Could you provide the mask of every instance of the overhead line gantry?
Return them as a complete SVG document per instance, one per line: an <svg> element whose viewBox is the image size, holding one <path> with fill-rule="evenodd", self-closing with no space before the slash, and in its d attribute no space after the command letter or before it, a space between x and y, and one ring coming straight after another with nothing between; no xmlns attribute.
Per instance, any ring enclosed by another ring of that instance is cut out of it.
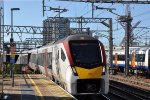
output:
<svg viewBox="0 0 150 100"><path fill-rule="evenodd" d="M55 0L58 1L68 1L79 2L83 2L96 3L116 3L129 4L150 4L150 0Z"/></svg>

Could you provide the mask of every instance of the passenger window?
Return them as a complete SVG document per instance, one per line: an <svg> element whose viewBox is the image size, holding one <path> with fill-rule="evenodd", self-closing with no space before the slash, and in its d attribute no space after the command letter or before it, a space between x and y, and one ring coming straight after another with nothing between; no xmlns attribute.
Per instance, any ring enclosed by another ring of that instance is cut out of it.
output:
<svg viewBox="0 0 150 100"><path fill-rule="evenodd" d="M50 53L52 52L48 53L48 65L49 69L52 69L52 53Z"/></svg>
<svg viewBox="0 0 150 100"><path fill-rule="evenodd" d="M64 52L61 48L61 58L64 62L66 58L66 57Z"/></svg>

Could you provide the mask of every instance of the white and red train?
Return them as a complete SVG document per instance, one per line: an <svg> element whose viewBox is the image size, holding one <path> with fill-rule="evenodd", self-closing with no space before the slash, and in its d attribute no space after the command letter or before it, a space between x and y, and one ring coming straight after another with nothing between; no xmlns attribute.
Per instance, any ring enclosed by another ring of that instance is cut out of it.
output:
<svg viewBox="0 0 150 100"><path fill-rule="evenodd" d="M56 42L54 42L42 47L27 51L23 51L20 55L17 62L23 64L24 62L28 63L30 68L34 70L36 72L40 72L44 74L48 77L49 77L63 87L65 90L74 95L100 93L107 94L109 90L109 78L108 73L106 69L106 59L105 50L103 44L98 40L88 35L83 35L80 34L76 35L71 35ZM28 57L28 62L27 60Z"/></svg>

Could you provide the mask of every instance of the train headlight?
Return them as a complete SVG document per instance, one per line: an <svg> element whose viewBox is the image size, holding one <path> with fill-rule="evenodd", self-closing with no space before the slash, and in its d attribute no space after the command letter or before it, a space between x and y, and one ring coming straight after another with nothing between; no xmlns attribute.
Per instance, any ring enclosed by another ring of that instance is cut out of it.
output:
<svg viewBox="0 0 150 100"><path fill-rule="evenodd" d="M77 75L77 74L76 70L74 66L71 66L73 72L76 77Z"/></svg>
<svg viewBox="0 0 150 100"><path fill-rule="evenodd" d="M104 66L103 68L103 72L107 71L106 70Z"/></svg>
<svg viewBox="0 0 150 100"><path fill-rule="evenodd" d="M106 69L104 66L103 69L102 75L105 75Z"/></svg>

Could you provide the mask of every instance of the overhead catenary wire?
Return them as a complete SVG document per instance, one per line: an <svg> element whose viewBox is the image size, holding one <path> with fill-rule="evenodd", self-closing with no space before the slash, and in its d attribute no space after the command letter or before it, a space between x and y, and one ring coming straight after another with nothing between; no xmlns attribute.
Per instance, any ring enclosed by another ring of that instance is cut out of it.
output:
<svg viewBox="0 0 150 100"><path fill-rule="evenodd" d="M139 17L150 13L150 11L146 11L146 12L141 13L134 16L133 15L133 19ZM91 13L92 9L89 10L87 9L88 11L82 14L81 16L84 16L90 13ZM118 28L118 27L114 29L113 28L113 32L119 31L123 29L122 27ZM79 11L81 11L85 10L83 9L89 8L89 4L85 4L87 5L83 7L82 10ZM96 17L104 13L106 11L102 11L104 12L101 12L94 17ZM113 27L116 23L117 25L117 27L119 22L117 21L113 23ZM143 21L141 22L149 20L150 18L147 18L140 21ZM87 25L85 24L82 26L85 27ZM112 5L108 6L110 7L114 6ZM66 5L69 6L70 6L70 4ZM98 4L101 5L103 3ZM139 34L139 33L138 32L138 34Z"/></svg>

